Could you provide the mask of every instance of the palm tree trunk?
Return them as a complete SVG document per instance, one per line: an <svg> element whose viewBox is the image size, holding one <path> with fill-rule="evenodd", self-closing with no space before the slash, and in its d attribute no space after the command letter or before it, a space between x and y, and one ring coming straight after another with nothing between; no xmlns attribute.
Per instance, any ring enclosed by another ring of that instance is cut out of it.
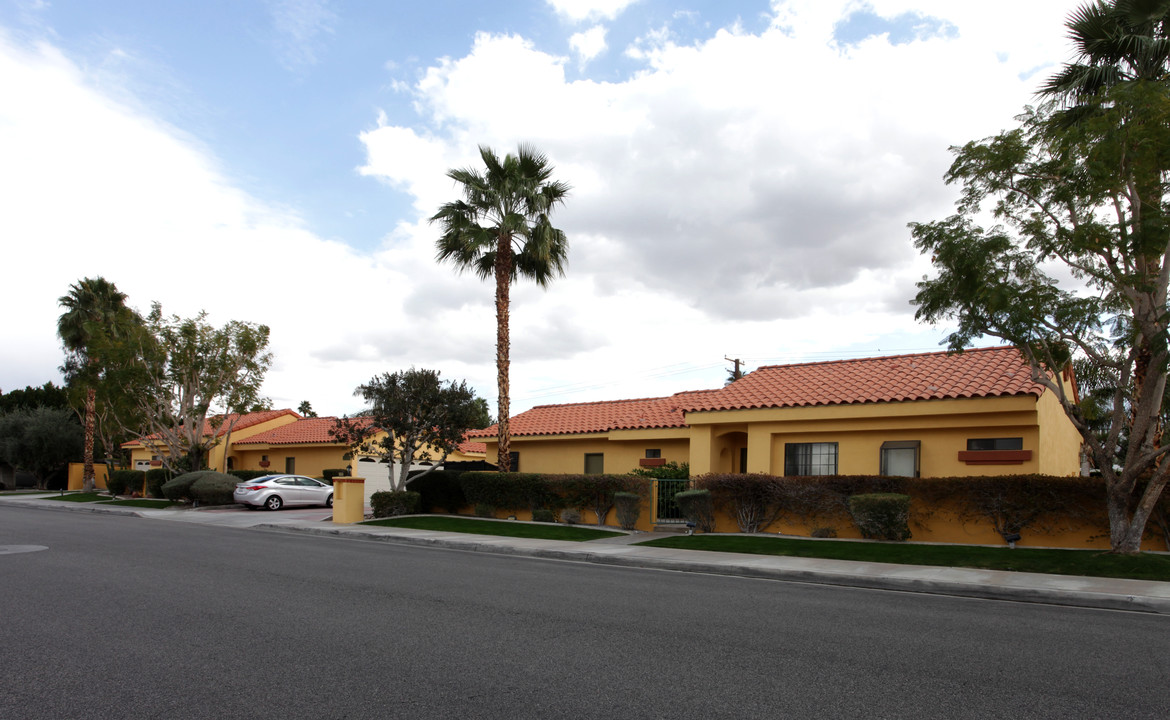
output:
<svg viewBox="0 0 1170 720"><path fill-rule="evenodd" d="M498 444L497 463L499 471L507 472L511 471L509 418L510 410L509 392L510 340L509 319L510 297L510 285L512 266L512 250L510 238L502 234L498 241L495 267L496 291L498 397Z"/></svg>
<svg viewBox="0 0 1170 720"><path fill-rule="evenodd" d="M94 452L94 438L95 430L94 426L96 409L96 390L90 386L86 392L84 429L83 474L83 492L92 492L95 487Z"/></svg>

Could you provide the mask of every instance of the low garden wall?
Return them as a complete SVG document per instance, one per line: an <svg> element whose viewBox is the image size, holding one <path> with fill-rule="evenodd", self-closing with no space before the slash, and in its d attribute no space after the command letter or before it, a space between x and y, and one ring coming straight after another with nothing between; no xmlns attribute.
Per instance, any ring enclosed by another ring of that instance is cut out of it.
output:
<svg viewBox="0 0 1170 720"><path fill-rule="evenodd" d="M691 490L680 498L689 518L702 530L726 533L759 532L803 536L849 538L877 537L858 513L899 508L905 527L889 537L927 542L1002 545L1018 534L1018 546L1109 549L1104 486L1100 479L1025 475L936 478L898 478L867 476L781 477L767 475L711 474L690 479ZM434 472L407 486L419 494L421 511L507 518L620 526L646 531L655 527L654 479L627 475L555 475L483 472L454 473ZM1150 524L1143 550L1168 550L1170 498L1164 497Z"/></svg>

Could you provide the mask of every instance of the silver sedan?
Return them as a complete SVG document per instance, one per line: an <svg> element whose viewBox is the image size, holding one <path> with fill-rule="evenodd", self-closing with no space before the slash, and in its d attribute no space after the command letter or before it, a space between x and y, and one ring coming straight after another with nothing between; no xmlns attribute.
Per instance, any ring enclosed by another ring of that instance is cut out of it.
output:
<svg viewBox="0 0 1170 720"><path fill-rule="evenodd" d="M330 508L333 506L333 489L331 485L315 479L296 475L268 475L237 484L233 494L235 501L252 509L264 507L270 510L278 510L285 506L319 505Z"/></svg>

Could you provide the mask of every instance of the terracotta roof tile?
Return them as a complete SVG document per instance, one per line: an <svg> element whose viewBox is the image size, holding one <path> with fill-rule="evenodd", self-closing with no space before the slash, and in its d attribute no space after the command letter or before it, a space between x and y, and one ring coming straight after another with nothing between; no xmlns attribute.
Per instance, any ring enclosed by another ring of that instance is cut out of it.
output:
<svg viewBox="0 0 1170 720"><path fill-rule="evenodd" d="M306 444L339 444L329 435L329 430L335 425L336 417L317 417L315 418L304 418L292 423L266 431L239 441L233 441L232 446L243 446L256 444L279 445Z"/></svg>
<svg viewBox="0 0 1170 720"><path fill-rule="evenodd" d="M697 397L713 391L682 392L666 397L537 406L510 419L511 436L526 436L606 432L610 430L687 427L682 413L684 406L694 402ZM494 426L469 432L469 437L491 438L496 435L498 429Z"/></svg>
<svg viewBox="0 0 1170 720"><path fill-rule="evenodd" d="M285 415L290 415L298 420L303 419L301 415L290 409L282 409L278 410L267 410L243 414L216 415L205 420L202 434L204 437L211 436L213 431L217 437L224 435L231 420L235 418L235 423L232 427L233 433L261 423L269 421ZM143 436L138 439L123 443L123 447L140 443L143 440L150 440L159 438L158 433ZM220 425L215 428L217 421Z"/></svg>
<svg viewBox="0 0 1170 720"><path fill-rule="evenodd" d="M684 407L685 412L846 404L1029 394L1039 397L1045 388L1032 380L1030 369L1017 350L1011 347L971 349L957 355L943 352L777 366L764 366L722 389L698 396Z"/></svg>

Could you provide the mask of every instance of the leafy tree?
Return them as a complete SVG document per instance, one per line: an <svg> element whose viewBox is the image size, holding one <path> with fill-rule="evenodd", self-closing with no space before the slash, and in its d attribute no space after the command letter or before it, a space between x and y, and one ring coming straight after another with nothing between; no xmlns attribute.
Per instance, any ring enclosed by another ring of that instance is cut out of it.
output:
<svg viewBox="0 0 1170 720"><path fill-rule="evenodd" d="M318 417L317 413L313 409L309 401L305 399L298 407L298 413L307 418L313 418Z"/></svg>
<svg viewBox="0 0 1170 720"><path fill-rule="evenodd" d="M441 381L439 371L412 368L405 371L383 374L358 387L354 394L363 398L370 405L368 410L353 418L344 417L337 420L330 433L333 437L349 446L351 450L374 454L399 465L398 478L391 478L392 491L403 491L412 463L434 461L433 467L414 477L426 475L443 462L449 453L457 447L478 412L474 391L463 382ZM431 449L440 455L432 457Z"/></svg>
<svg viewBox="0 0 1170 720"><path fill-rule="evenodd" d="M489 405L486 399L477 397L474 401L474 415L467 429L481 429L489 427L492 423Z"/></svg>
<svg viewBox="0 0 1170 720"><path fill-rule="evenodd" d="M71 286L68 294L59 298L59 305L66 310L58 319L57 330L67 355L64 371L84 388L84 491L92 491L94 486L94 471L93 467L97 388L103 366L102 357L97 351L97 347L121 340L139 324L138 315L125 306L126 295L118 291L115 285L101 277L85 278Z"/></svg>
<svg viewBox="0 0 1170 720"><path fill-rule="evenodd" d="M450 261L461 271L472 270L482 279L494 277L496 285L498 403L498 465L501 472L510 470L509 396L510 342L509 320L511 283L521 277L530 278L543 288L556 276L563 276L568 246L566 235L550 223L550 213L566 199L570 186L551 179L553 169L546 156L526 145L521 145L516 153L500 158L487 146L478 148L486 170L454 169L446 173L462 187L463 199L444 204L430 220L441 224L443 232L437 243L439 262Z"/></svg>
<svg viewBox="0 0 1170 720"><path fill-rule="evenodd" d="M192 319L163 315L160 304L155 303L142 328L131 341L109 347L111 357L116 359L119 370L111 375L132 400L145 423L144 445L157 449L165 465L173 470L204 468L207 455L221 434L224 445L230 445L231 430L240 415L269 404L260 395L260 386L273 358L268 350L269 327L232 320L219 329L208 324L204 311Z"/></svg>
<svg viewBox="0 0 1170 720"><path fill-rule="evenodd" d="M951 349L959 350L981 335L1001 338L1018 347L1032 367L1034 378L1055 393L1105 480L1112 552L1135 553L1170 472L1170 446L1163 444L1161 420L1166 387L1168 354L1166 309L1170 240L1163 179L1170 171L1170 94L1166 83L1141 79L1104 86L1076 97L1087 108L1072 119L1057 103L1024 112L1018 128L953 150L957 156L945 179L963 186L958 214L939 222L911 225L916 246L931 257L938 275L918 283L917 318L931 322L956 320L958 327L948 338ZM1091 367L1092 404L1077 403L1059 379L1074 354ZM986 230L975 223L986 201L999 224Z"/></svg>
<svg viewBox="0 0 1170 720"><path fill-rule="evenodd" d="M32 473L37 478L37 487L43 490L50 475L82 457L84 450L84 433L72 410L67 408L35 407L0 414L0 459L19 469Z"/></svg>
<svg viewBox="0 0 1170 720"><path fill-rule="evenodd" d="M46 382L43 386L37 387L28 386L23 389L13 390L7 393L0 393L0 413L21 410L28 410L40 407L59 409L67 409L71 407L67 391L63 388L55 386L52 382Z"/></svg>

